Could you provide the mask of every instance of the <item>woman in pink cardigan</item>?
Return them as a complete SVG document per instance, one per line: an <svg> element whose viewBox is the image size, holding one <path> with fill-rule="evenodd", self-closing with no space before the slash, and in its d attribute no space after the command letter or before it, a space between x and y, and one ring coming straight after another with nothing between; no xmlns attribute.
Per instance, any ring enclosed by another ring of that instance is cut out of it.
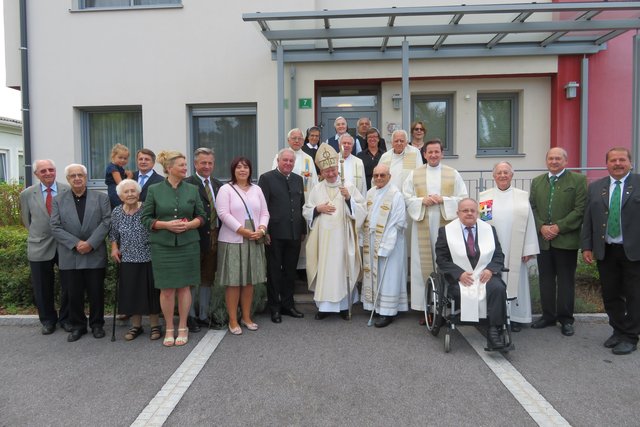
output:
<svg viewBox="0 0 640 427"><path fill-rule="evenodd" d="M216 198L216 207L218 216L222 223L218 238L218 282L225 287L225 299L229 320L229 331L234 335L242 335L241 325L252 331L258 330L258 325L251 320L251 309L253 294L253 284L266 282L266 264L264 250L264 242L269 218L269 214L264 196L260 187L251 183L252 166L250 160L244 157L236 157L231 164L231 181L221 187ZM237 316L238 302L241 309L241 319L239 323Z"/></svg>

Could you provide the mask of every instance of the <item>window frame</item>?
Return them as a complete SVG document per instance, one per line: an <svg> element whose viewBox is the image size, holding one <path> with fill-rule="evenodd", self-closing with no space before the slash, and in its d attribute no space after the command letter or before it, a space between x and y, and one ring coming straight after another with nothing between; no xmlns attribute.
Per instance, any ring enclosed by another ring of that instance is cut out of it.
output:
<svg viewBox="0 0 640 427"><path fill-rule="evenodd" d="M423 121L426 125L427 129L427 133L425 137L425 142L436 137L429 135L429 123L424 119L416 117L416 104L420 102L443 102L446 104L445 121L445 127L447 135L443 141L444 148L443 155L448 157L452 157L455 155L454 132L454 110L455 106L454 102L455 98L453 93L442 93L440 94L415 94L411 96L411 123L418 120ZM410 128L406 130L411 141L411 130Z"/></svg>
<svg viewBox="0 0 640 427"><path fill-rule="evenodd" d="M74 7L70 12L101 11L126 10L155 9L172 8L183 8L182 0L175 0L175 3L163 3L140 5L142 4L135 4L136 0L128 0L129 5L109 6L87 6L87 0L74 0Z"/></svg>
<svg viewBox="0 0 640 427"><path fill-rule="evenodd" d="M91 154L91 148L89 139L90 133L90 127L89 120L90 114L101 113L140 113L141 138L139 147L128 147L130 151L130 155L129 164L133 164L135 169L135 154L139 148L144 148L144 125L141 105L133 105L131 106L108 106L86 107L78 108L80 115L81 137L81 142L82 164L86 167L88 172L87 181L87 186L91 188L106 188L104 174L99 178L95 178L91 176L92 167ZM103 166L106 170L107 163ZM111 160L108 156L106 161Z"/></svg>
<svg viewBox="0 0 640 427"><path fill-rule="evenodd" d="M520 114L520 92L487 92L477 94L476 109L476 146L477 154L481 156L513 155L518 153L519 126ZM480 146L480 115L481 111L480 106L480 102L486 100L507 100L511 101L511 107L510 111L511 123L510 147L490 148L484 148Z"/></svg>
<svg viewBox="0 0 640 427"><path fill-rule="evenodd" d="M250 159L252 162L252 181L257 182L258 176L258 163L259 159L258 146L258 112L256 103L244 103L240 104L209 104L189 105L189 134L191 153L201 146L197 144L197 131L196 124L198 118L234 116L249 116L254 117L255 123L254 135L253 139L255 142L255 159ZM213 176L223 181L229 180L228 171L229 165L224 165L218 161L218 153L214 147L207 147L214 149L216 161ZM190 167L192 175L195 172L192 158Z"/></svg>

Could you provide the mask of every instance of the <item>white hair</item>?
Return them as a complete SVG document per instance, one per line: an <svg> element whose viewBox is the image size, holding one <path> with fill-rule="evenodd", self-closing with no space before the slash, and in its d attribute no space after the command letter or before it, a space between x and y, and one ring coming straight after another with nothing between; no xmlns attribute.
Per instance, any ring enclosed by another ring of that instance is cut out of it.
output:
<svg viewBox="0 0 640 427"><path fill-rule="evenodd" d="M401 133L403 134L406 141L408 141L408 134L406 130L401 129L397 129L392 133L392 137L391 139L393 140L396 133Z"/></svg>
<svg viewBox="0 0 640 427"><path fill-rule="evenodd" d="M68 176L69 174L69 170L73 168L80 167L82 170L85 176L87 175L87 169L84 165L80 164L73 163L68 165L64 168L65 176Z"/></svg>
<svg viewBox="0 0 640 427"><path fill-rule="evenodd" d="M122 196L121 195L124 190L124 187L128 185L133 184L135 187L138 195L141 193L142 189L138 182L132 179L123 179L116 187L116 192L118 196Z"/></svg>

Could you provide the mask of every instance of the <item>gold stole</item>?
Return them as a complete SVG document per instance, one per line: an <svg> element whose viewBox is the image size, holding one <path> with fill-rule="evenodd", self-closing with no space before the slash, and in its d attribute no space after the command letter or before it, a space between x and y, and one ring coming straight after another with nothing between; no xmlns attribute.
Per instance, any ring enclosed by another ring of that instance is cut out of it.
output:
<svg viewBox="0 0 640 427"><path fill-rule="evenodd" d="M368 214L363 225L363 292L365 301L373 303L373 284L377 283L378 267L378 251L385 229L391 209L394 196L398 190L394 187L390 187L386 192L380 205L380 211L377 217L377 221L375 229L375 236L373 244L373 253L374 261L372 266L370 260L371 246L369 229L370 225ZM375 196L373 190L367 194L367 211L369 214L374 203Z"/></svg>
<svg viewBox="0 0 640 427"><path fill-rule="evenodd" d="M417 222L418 227L418 244L421 261L421 269L423 277L426 280L430 273L435 271L432 251L428 210L425 205L426 212L422 220ZM455 170L445 165L441 165L441 196L452 196L454 192L455 182ZM427 166L425 165L414 170L413 180L415 193L417 197L423 198L428 195L427 190ZM445 221L441 213L440 218L440 226L446 225L449 221Z"/></svg>

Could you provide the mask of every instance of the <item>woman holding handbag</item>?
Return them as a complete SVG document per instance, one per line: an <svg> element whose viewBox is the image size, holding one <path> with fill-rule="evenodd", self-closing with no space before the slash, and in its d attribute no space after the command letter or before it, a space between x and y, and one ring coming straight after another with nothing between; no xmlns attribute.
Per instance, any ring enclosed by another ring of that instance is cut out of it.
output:
<svg viewBox="0 0 640 427"><path fill-rule="evenodd" d="M266 264L264 250L264 243L269 217L266 201L260 187L251 183L252 167L248 158L238 157L231 162L231 181L220 188L216 201L216 207L219 219L222 223L218 238L218 282L225 287L225 299L229 320L229 332L234 335L242 335L241 325L252 331L258 330L258 325L251 320L251 308L253 296L253 284L266 282ZM241 318L239 323L237 313L239 303L241 310Z"/></svg>

